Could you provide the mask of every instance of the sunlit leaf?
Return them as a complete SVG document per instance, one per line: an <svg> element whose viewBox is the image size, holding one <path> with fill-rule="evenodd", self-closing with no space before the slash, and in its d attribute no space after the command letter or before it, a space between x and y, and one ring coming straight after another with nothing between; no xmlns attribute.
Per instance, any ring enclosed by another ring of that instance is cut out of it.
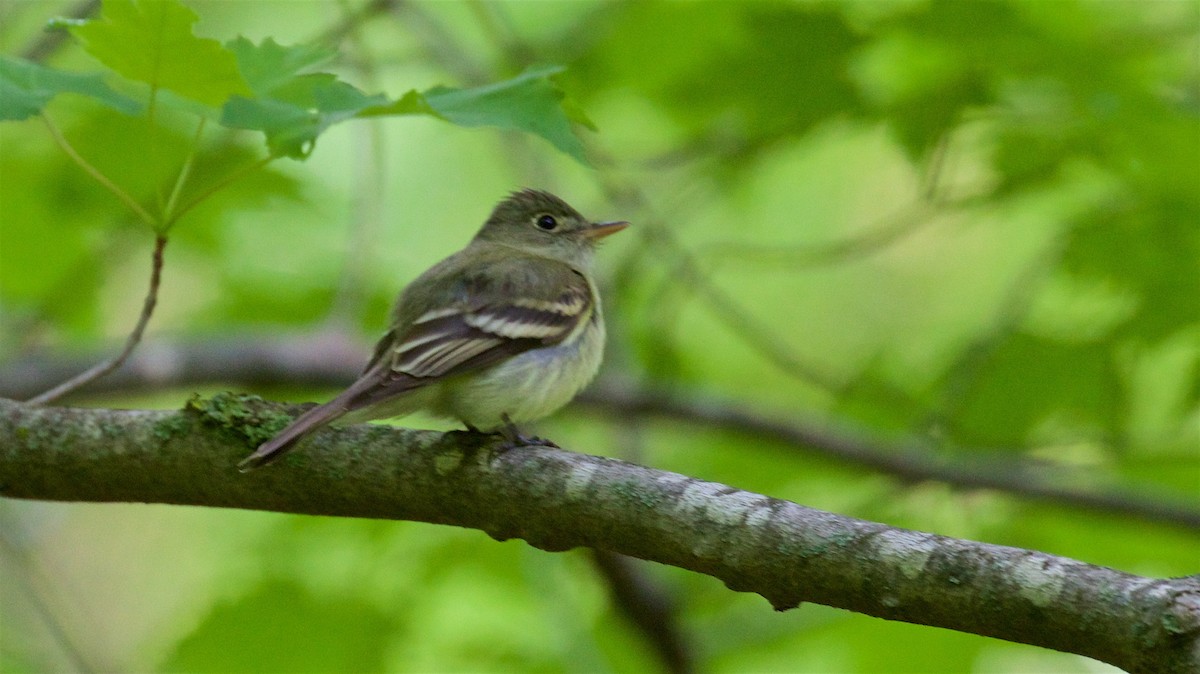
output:
<svg viewBox="0 0 1200 674"><path fill-rule="evenodd" d="M232 54L216 41L195 36L191 28L198 19L196 14L175 0L105 0L101 17L70 28L72 34L80 40L87 51L101 62L127 78L157 87L169 89L183 96L208 105L219 105L232 95L251 93Z"/></svg>
<svg viewBox="0 0 1200 674"><path fill-rule="evenodd" d="M286 86L293 77L331 60L336 56L336 50L316 44L280 45L271 38L267 38L258 46L245 37L239 37L225 45L235 56L242 75L256 96L267 96Z"/></svg>
<svg viewBox="0 0 1200 674"><path fill-rule="evenodd" d="M329 59L331 54L328 50L310 45L284 46L268 39L257 45L243 37L228 44L253 91L252 96L235 96L225 103L220 123L228 127L262 131L265 135L270 152L274 155L301 159L310 154L318 136L331 125L354 117L364 109L384 104L387 99L380 95L368 95L330 73L305 73L311 68Z"/></svg>
<svg viewBox="0 0 1200 674"><path fill-rule="evenodd" d="M572 129L571 121L591 128L595 127L579 107L572 102L551 78L565 69L559 66L543 66L529 69L514 78L488 85L466 89L438 87L421 92L410 91L393 103L366 111L363 116L422 114L435 116L457 125L468 127L487 126L524 131L544 138L561 151L586 164L587 160L582 142Z"/></svg>

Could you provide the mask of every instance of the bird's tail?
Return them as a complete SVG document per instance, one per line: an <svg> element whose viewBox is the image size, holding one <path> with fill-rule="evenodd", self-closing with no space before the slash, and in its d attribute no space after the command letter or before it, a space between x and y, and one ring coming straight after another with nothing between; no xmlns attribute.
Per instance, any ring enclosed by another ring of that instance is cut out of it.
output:
<svg viewBox="0 0 1200 674"><path fill-rule="evenodd" d="M260 445L256 451L238 464L238 469L244 473L271 463L293 448L310 433L346 414L345 401L340 397L309 410L302 414L273 438Z"/></svg>

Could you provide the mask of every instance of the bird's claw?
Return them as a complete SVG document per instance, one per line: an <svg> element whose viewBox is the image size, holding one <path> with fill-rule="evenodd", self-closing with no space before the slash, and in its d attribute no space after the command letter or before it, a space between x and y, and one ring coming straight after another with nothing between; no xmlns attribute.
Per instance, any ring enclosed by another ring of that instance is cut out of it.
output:
<svg viewBox="0 0 1200 674"><path fill-rule="evenodd" d="M521 433L517 427L505 413L502 417L504 425L491 433L501 436L504 442L495 449L501 453L517 447L526 446L534 446L561 449L557 444L552 441L536 436L527 436ZM468 424L467 429L476 433L482 432Z"/></svg>

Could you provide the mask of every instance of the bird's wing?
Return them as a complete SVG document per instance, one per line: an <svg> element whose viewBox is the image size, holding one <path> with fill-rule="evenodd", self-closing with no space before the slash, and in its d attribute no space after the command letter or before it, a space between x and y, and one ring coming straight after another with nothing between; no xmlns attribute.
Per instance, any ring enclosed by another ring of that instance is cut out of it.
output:
<svg viewBox="0 0 1200 674"><path fill-rule="evenodd" d="M563 270L554 270L554 281L531 292L528 285L515 282L503 267L463 279L452 301L418 315L408 325L390 332L379 344L363 378L372 376L377 382L348 400L348 410L359 409L438 380L491 366L527 350L558 344L586 325L594 313L594 303L590 286L581 274L563 265ZM513 292L495 293L497 287L506 290L511 286Z"/></svg>
<svg viewBox="0 0 1200 674"><path fill-rule="evenodd" d="M568 266L539 260L539 283L531 283L529 261L509 255L479 264L477 259L466 273L458 273L459 283L439 294L427 281L433 274L428 273L409 286L397 309L397 326L378 343L373 358L359 378L333 400L305 412L271 440L267 441L238 466L244 471L275 461L313 430L356 410L391 399L444 378L485 368L527 350L561 343L593 318L595 309L592 291L585 277ZM456 265L462 258L452 256L442 264ZM405 299L410 297L423 298L421 306Z"/></svg>

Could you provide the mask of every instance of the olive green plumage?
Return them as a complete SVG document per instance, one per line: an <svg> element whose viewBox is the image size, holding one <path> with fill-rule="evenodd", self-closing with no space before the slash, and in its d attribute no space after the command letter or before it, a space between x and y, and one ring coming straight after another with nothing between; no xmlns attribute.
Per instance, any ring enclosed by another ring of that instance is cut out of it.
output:
<svg viewBox="0 0 1200 674"><path fill-rule="evenodd" d="M500 202L468 246L430 268L403 290L392 313L391 325L360 378L334 399L306 412L240 464L244 471L272 462L317 428L336 420L359 421L399 416L422 409L439 416L458 419L472 429L484 431L502 430L516 441L514 424L543 418L566 404L593 378L600 365L605 339L600 300L591 275L596 241L627 226L625 222L592 223L556 196L541 191L523 190Z"/></svg>

